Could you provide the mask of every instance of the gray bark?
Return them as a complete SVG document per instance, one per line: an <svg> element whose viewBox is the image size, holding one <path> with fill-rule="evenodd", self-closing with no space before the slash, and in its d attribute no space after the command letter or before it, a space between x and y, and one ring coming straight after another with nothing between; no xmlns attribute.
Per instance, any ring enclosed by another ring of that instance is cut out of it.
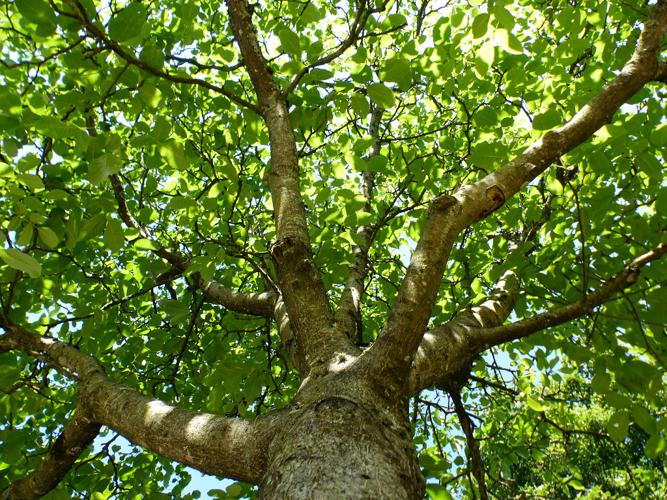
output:
<svg viewBox="0 0 667 500"><path fill-rule="evenodd" d="M270 447L266 473L260 486L260 498L272 499L277 498L303 499L320 498L371 499L380 498L422 498L424 486L412 440L407 409L407 398L389 402L381 398L373 388L361 382L363 378L352 368L347 371L319 379L299 395L287 418L289 423L273 441Z"/></svg>
<svg viewBox="0 0 667 500"><path fill-rule="evenodd" d="M578 302L508 326L502 326L512 307L512 279L499 282L497 294L480 306L462 312L450 322L428 332L427 327L447 259L461 229L489 215L560 156L586 140L610 119L614 112L649 81L664 80L666 72L657 57L667 26L667 2L660 0L645 25L635 53L616 79L610 82L569 122L542 138L514 160L475 183L435 200L390 316L376 343L362 354L336 324L319 271L314 264L303 200L300 192L298 159L284 91L276 84L257 40L245 0L227 0L233 30L258 98L258 106L220 92L263 116L270 136L271 167L266 179L274 205L277 240L272 251L278 274L277 293L237 294L215 283L198 282L210 298L244 314L272 315L280 322L280 334L303 380L295 400L286 408L254 420L233 419L174 407L111 381L97 361L69 345L18 326L0 315L0 353L14 349L43 360L80 385L78 406L86 425L70 424L64 434L68 453L50 453L39 471L58 471L42 484L53 486L76 459L74 451L89 442L98 425L106 425L150 450L209 473L260 484L262 498L420 498L424 489L410 432L406 403L412 394L434 383L445 383L484 349L586 314L610 296L635 282L639 268L667 252L665 244L638 258L596 292ZM203 84L151 69L111 40L85 17L85 10L79 6L77 15L85 28L131 64L175 82ZM181 271L188 265L181 256L161 247L156 253ZM113 183L121 217L132 226L119 183ZM353 287L361 291L365 261L361 258ZM361 9L352 33L360 33L365 15ZM341 53L352 43L344 42Z"/></svg>

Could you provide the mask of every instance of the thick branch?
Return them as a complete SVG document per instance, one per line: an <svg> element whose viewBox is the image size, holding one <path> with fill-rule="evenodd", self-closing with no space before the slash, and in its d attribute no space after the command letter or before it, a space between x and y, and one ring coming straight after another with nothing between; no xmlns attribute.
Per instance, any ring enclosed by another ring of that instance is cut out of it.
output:
<svg viewBox="0 0 667 500"><path fill-rule="evenodd" d="M267 449L278 426L283 424L284 412L277 412L252 420L225 418L216 415L181 409L143 395L127 387L112 382L105 376L101 367L97 361L75 348L52 338L42 336L15 325L5 323L0 325L8 332L0 337L0 352L9 349L16 349L46 361L79 383L79 406L91 421L108 426L134 443L168 458L196 468L207 473L258 484L264 473Z"/></svg>
<svg viewBox="0 0 667 500"><path fill-rule="evenodd" d="M414 359L410 375L410 394L414 394L443 380L449 375L459 371L472 360L477 353L472 349L471 332L500 325L506 320L513 308L515 295L518 288L518 278L513 272L507 271L496 284L494 291L486 301L478 306L469 308L463 311L450 321L431 331L425 333Z"/></svg>
<svg viewBox="0 0 667 500"><path fill-rule="evenodd" d="M279 411L253 420L224 418L217 415L186 410L169 405L159 400L142 395L135 391L98 376L82 387L82 394L93 418L121 434L132 442L168 458L196 468L202 472L257 484L263 476L266 464L268 447L279 426L283 424L285 414Z"/></svg>
<svg viewBox="0 0 667 500"><path fill-rule="evenodd" d="M636 258L614 277L603 284L599 289L576 302L549 311L530 318L507 325L473 331L475 349L480 352L494 346L513 340L525 337L537 332L589 314L613 295L636 282L641 268L650 262L658 259L667 252L667 244L663 243L656 248Z"/></svg>
<svg viewBox="0 0 667 500"><path fill-rule="evenodd" d="M244 0L227 0L232 29L260 103L262 115L268 128L271 154L271 166L266 177L273 201L277 240L271 252L276 265L280 288L289 314L291 327L309 366L323 363L332 358L336 352L348 351L351 347L345 335L334 328L333 318L320 274L314 262L308 231L305 208L301 194L295 136L290 122L286 99L273 78L272 71L261 51L247 5Z"/></svg>
<svg viewBox="0 0 667 500"><path fill-rule="evenodd" d="M398 384L404 386L413 359L427 326L447 259L460 229L457 216L460 210L456 198L444 197L439 199L432 205L420 240L412 256L411 261L401 286L395 303L379 337L364 355L383 378L388 377Z"/></svg>
<svg viewBox="0 0 667 500"><path fill-rule="evenodd" d="M474 184L465 186L457 191L454 196L461 202L462 210L461 218L465 226L482 219L498 208L508 199L544 171L556 160L588 139L599 129L610 121L615 112L646 84L654 80L659 74L660 69L658 59L663 38L667 32L667 2L660 0L652 10L645 24L632 57L625 65L617 77L604 86L574 117L561 127L547 133L518 157Z"/></svg>
<svg viewBox="0 0 667 500"><path fill-rule="evenodd" d="M446 261L453 244L462 229L485 217L504 204L506 200L542 172L555 160L589 138L592 134L609 121L616 111L648 82L654 79L658 71L658 54L667 26L667 1L661 0L652 10L639 39L635 53L616 78L609 83L565 125L548 133L515 159L477 182L460 188L451 196L442 197L434 201L419 243L413 255L393 309L380 337L368 352L369 359L382 374L393 375L399 382L405 373L420 342L430 316Z"/></svg>
<svg viewBox="0 0 667 500"><path fill-rule="evenodd" d="M228 309L237 312L245 314L270 317L274 315L274 305L277 299L276 293L270 291L257 293L245 293L232 290L214 281L208 280L202 280L199 286L209 299L224 306Z"/></svg>
<svg viewBox="0 0 667 500"><path fill-rule="evenodd" d="M361 344L362 338L361 309L361 302L364 291L364 281L367 273L368 255L374 236L374 228L366 225L358 227L357 234L360 238L360 244L353 247L354 260L348 268L348 273L338 309L335 315L337 327L343 331L348 336L352 338L356 335L357 344ZM380 122L384 109L380 107L374 107L371 116L369 126L369 134L374 140L369 157L377 156L380 152ZM372 213L373 192L375 181L373 171L363 171L361 181L361 191L365 199L364 212Z"/></svg>
<svg viewBox="0 0 667 500"><path fill-rule="evenodd" d="M91 421L77 411L57 439L41 463L32 473L10 485L0 496L1 499L33 499L40 498L56 487L69 471L77 459L96 437L100 429L100 425Z"/></svg>

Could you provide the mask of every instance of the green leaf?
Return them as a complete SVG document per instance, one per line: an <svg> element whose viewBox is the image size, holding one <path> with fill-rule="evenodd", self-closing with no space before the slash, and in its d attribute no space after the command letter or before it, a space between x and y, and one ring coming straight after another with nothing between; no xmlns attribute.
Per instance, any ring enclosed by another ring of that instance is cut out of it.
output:
<svg viewBox="0 0 667 500"><path fill-rule="evenodd" d="M300 20L306 23L312 23L316 22L320 20L324 17L325 13L324 9L320 9L312 3L308 3L304 10L301 12Z"/></svg>
<svg viewBox="0 0 667 500"><path fill-rule="evenodd" d="M570 478L567 482L566 484L574 489L578 491L585 491L586 487L579 480Z"/></svg>
<svg viewBox="0 0 667 500"><path fill-rule="evenodd" d="M35 125L36 129L40 131L45 135L55 139L72 138L76 138L81 135L86 135L83 130L76 126L51 116L39 116L38 120Z"/></svg>
<svg viewBox="0 0 667 500"><path fill-rule="evenodd" d="M656 434L650 437L647 441L645 447L645 451L646 455L650 458L657 458L660 456L664 455L667 450L667 440L664 436Z"/></svg>
<svg viewBox="0 0 667 500"><path fill-rule="evenodd" d="M507 152L505 148L502 144L498 143L483 142L474 146L471 155L467 161L475 165L478 165L488 170L494 168L501 163L507 158Z"/></svg>
<svg viewBox="0 0 667 500"><path fill-rule="evenodd" d="M282 49L289 54L294 56L298 58L301 53L301 49L299 36L290 29L288 28L283 28L278 32L278 36L280 40Z"/></svg>
<svg viewBox="0 0 667 500"><path fill-rule="evenodd" d="M651 133L650 138L651 142L656 146L662 147L667 144L667 122L660 125Z"/></svg>
<svg viewBox="0 0 667 500"><path fill-rule="evenodd" d="M412 82L412 69L410 64L405 58L392 58L386 62L384 70L384 79L387 81L396 83L401 90L408 90Z"/></svg>
<svg viewBox="0 0 667 500"><path fill-rule="evenodd" d="M388 164L388 158L382 155L376 155L367 159L367 169L370 171L384 171Z"/></svg>
<svg viewBox="0 0 667 500"><path fill-rule="evenodd" d="M109 36L116 41L121 42L127 41L141 35L142 31L147 19L147 10L145 5L137 2L131 4L122 10L112 18L107 27Z"/></svg>
<svg viewBox="0 0 667 500"><path fill-rule="evenodd" d="M146 250L158 250L159 248L154 242L150 240L145 238L141 238L134 242L134 246L139 249Z"/></svg>
<svg viewBox="0 0 667 500"><path fill-rule="evenodd" d="M42 179L38 176L34 174L25 173L17 176L17 180L25 185L33 191L44 189L44 185Z"/></svg>
<svg viewBox="0 0 667 500"><path fill-rule="evenodd" d="M557 195L562 195L564 191L564 187L559 180L555 177L549 177L547 181L548 190Z"/></svg>
<svg viewBox="0 0 667 500"><path fill-rule="evenodd" d="M483 127L498 125L498 117L495 110L491 106L486 106L479 109L475 114L473 119L476 125Z"/></svg>
<svg viewBox="0 0 667 500"><path fill-rule="evenodd" d="M657 427L656 420L644 406L638 404L632 407L632 412L633 420L648 433L652 435L657 432Z"/></svg>
<svg viewBox="0 0 667 500"><path fill-rule="evenodd" d="M494 61L495 47L491 42L485 42L480 48L477 53L477 57L482 61L488 66L492 65Z"/></svg>
<svg viewBox="0 0 667 500"><path fill-rule="evenodd" d="M107 248L109 248L112 252L116 253L123 247L125 240L123 229L121 222L115 219L108 219L104 234L104 242Z"/></svg>
<svg viewBox="0 0 667 500"><path fill-rule="evenodd" d="M533 120L532 127L535 130L548 130L554 128L562 123L562 118L560 112L556 109L553 108L543 113L536 115Z"/></svg>
<svg viewBox="0 0 667 500"><path fill-rule="evenodd" d="M16 244L20 246L26 246L31 243L34 231L34 226L32 223L28 223L19 234L16 240Z"/></svg>
<svg viewBox="0 0 667 500"><path fill-rule="evenodd" d="M81 229L79 236L79 240L89 239L97 236L102 233L106 223L106 218L105 214L101 213L97 213L85 221Z"/></svg>
<svg viewBox="0 0 667 500"><path fill-rule="evenodd" d="M510 54L523 54L523 48L518 38L514 35L503 29L495 30L494 38L497 42L499 47L506 52Z"/></svg>
<svg viewBox="0 0 667 500"><path fill-rule="evenodd" d="M600 394L606 394L610 391L611 383L611 378L606 372L602 372L596 374L591 381L591 386L596 393Z"/></svg>
<svg viewBox="0 0 667 500"><path fill-rule="evenodd" d="M145 62L152 67L158 69L162 68L164 64L165 58L164 54L161 49L154 44L150 44L145 46L142 50L140 54L140 60Z"/></svg>
<svg viewBox="0 0 667 500"><path fill-rule="evenodd" d="M38 25L41 31L40 34L45 35L52 34L55 30L56 17L52 8L46 0L16 0L15 4L20 13L25 19Z"/></svg>
<svg viewBox="0 0 667 500"><path fill-rule="evenodd" d="M472 30L473 38L479 38L485 35L488 29L489 17L490 17L488 13L479 13L474 19L472 25Z"/></svg>
<svg viewBox="0 0 667 500"><path fill-rule="evenodd" d="M41 264L31 256L14 248L7 249L9 250L0 249L0 258L8 265L13 268L26 273L33 278L38 278L41 274Z"/></svg>
<svg viewBox="0 0 667 500"><path fill-rule="evenodd" d="M348 164L352 165L352 168L360 172L368 170L368 165L366 159L362 158L358 155L348 151L345 158Z"/></svg>
<svg viewBox="0 0 667 500"><path fill-rule="evenodd" d="M612 439L617 442L622 442L626 438L628 430L629 420L629 412L622 410L614 413L609 419L607 425L607 431Z"/></svg>
<svg viewBox="0 0 667 500"><path fill-rule="evenodd" d="M389 109L394 107L396 103L393 91L385 85L381 83L373 83L368 86L367 91L368 95L376 105L385 109Z"/></svg>
<svg viewBox="0 0 667 500"><path fill-rule="evenodd" d="M493 16L497 21L499 26L509 31L514 27L515 21L514 17L507 9L500 5L498 5L493 8Z"/></svg>
<svg viewBox="0 0 667 500"><path fill-rule="evenodd" d="M122 165L121 159L113 153L105 153L90 162L88 169L88 178L93 184L100 185L111 175L119 172Z"/></svg>
<svg viewBox="0 0 667 500"><path fill-rule="evenodd" d="M177 300L167 299L161 302L161 308L175 321L181 321L185 319L189 314L189 310L187 305Z"/></svg>
<svg viewBox="0 0 667 500"><path fill-rule="evenodd" d="M537 412L544 412L547 408L547 407L537 400L529 396L526 401L529 408L534 411Z"/></svg>
<svg viewBox="0 0 667 500"><path fill-rule="evenodd" d="M184 169L188 164L183 147L182 145L173 140L172 140L158 147L161 155L171 167L178 169Z"/></svg>
<svg viewBox="0 0 667 500"><path fill-rule="evenodd" d="M42 227L38 227L38 233L39 237L45 245L46 245L50 248L54 248L60 243L60 239L54 231L50 228L45 226L40 226Z"/></svg>
<svg viewBox="0 0 667 500"><path fill-rule="evenodd" d="M392 14L388 16L387 17L387 21L388 20L391 27L394 28L398 27L405 24L407 22L406 17L402 14L398 13L400 14Z"/></svg>
<svg viewBox="0 0 667 500"><path fill-rule="evenodd" d="M355 93L352 97L350 101L352 109L356 112L357 116L364 117L370 112L370 107L368 101L365 96Z"/></svg>
<svg viewBox="0 0 667 500"><path fill-rule="evenodd" d="M426 489L428 495L431 500L454 500L454 498L451 494L446 487L439 485L435 485L429 484Z"/></svg>

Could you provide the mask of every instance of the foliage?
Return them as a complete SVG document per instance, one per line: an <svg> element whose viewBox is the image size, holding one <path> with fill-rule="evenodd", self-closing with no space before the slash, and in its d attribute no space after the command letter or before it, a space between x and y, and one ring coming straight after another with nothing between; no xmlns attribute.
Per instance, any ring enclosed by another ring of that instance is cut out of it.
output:
<svg viewBox="0 0 667 500"><path fill-rule="evenodd" d="M73 18L74 0L15 0L1 3L0 147L0 228L6 240L0 251L0 286L4 313L98 358L115 380L181 406L231 416L261 415L288 402L300 383L272 320L232 312L206 298L197 281L211 279L245 293L267 290L266 275L273 276L270 248L276 239L270 195L264 182L269 162L268 133L254 107L255 97L226 15L217 2L176 1L146 2L82 0L81 4L98 33ZM647 8L644 1L605 2L523 1L418 2L374 2L359 36L332 62L312 65L336 49L355 26L359 2L256 2L253 20L277 81L286 89L300 157L301 183L316 262L332 302L339 300L361 225L375 228L363 309L363 345L373 341L383 325L419 235L428 202L499 167L538 137L572 117L631 57ZM475 415L492 492L501 497L631 496L662 487L667 434L664 373L667 356L667 264L658 260L643 271L638 283L585 318L500 347L474 365L474 381L464 392L466 406ZM645 87L602 129L486 219L468 229L453 250L430 321L439 325L470 304L482 302L505 269L519 271L523 283L513 317L523 318L581 298L641 253L662 243L667 225L665 85ZM47 363L12 351L0 355L0 489L32 470L74 408L76 388ZM152 491L180 495L188 480L184 468L147 451L115 449L111 433L93 448L50 498L74 494L129 497ZM414 400L415 437L432 497L446 494L437 482L471 496L463 437L444 393L435 388ZM370 203L359 189L362 172L375 173L375 187ZM112 177L118 180L135 227L126 225ZM182 256L189 266L182 271L158 253L163 248ZM370 114L383 107L378 138L369 134ZM241 484L228 494L248 495L251 487ZM484 379L509 388L489 391ZM561 429L580 429L591 434L562 433Z"/></svg>

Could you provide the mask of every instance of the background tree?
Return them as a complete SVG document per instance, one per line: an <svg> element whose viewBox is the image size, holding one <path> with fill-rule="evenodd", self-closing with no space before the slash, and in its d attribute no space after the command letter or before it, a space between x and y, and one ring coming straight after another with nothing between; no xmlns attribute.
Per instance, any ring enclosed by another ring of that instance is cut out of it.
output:
<svg viewBox="0 0 667 500"><path fill-rule="evenodd" d="M236 481L223 496L252 496L254 484L265 497L402 498L459 494L470 497L635 495L664 490L666 314L665 272L667 192L664 188L666 64L661 55L667 24L667 2L418 1L276 2L19 0L2 2L0 99L2 216L0 347L0 486L8 498L99 496L137 497L164 492L181 495L189 479L183 464ZM142 448L119 447L116 432Z"/></svg>

